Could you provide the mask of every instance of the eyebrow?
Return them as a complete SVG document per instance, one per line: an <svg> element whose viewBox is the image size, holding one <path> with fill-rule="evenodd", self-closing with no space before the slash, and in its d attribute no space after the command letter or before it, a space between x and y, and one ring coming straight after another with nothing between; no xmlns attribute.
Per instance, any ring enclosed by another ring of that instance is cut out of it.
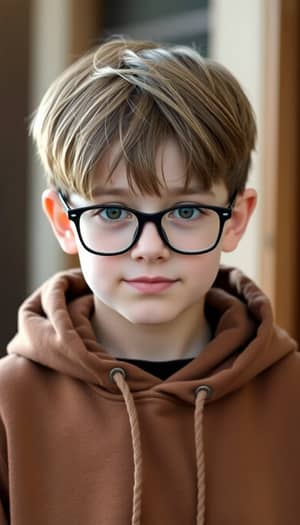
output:
<svg viewBox="0 0 300 525"><path fill-rule="evenodd" d="M168 188L167 191L168 194L176 196L179 195L185 195L200 194L204 196L209 196L216 197L214 190L206 190L199 186L193 186L186 188L182 187L178 188ZM116 196L128 197L131 192L127 189L121 188L114 188L108 189L97 187L92 192L93 197L98 197L105 196L109 195Z"/></svg>

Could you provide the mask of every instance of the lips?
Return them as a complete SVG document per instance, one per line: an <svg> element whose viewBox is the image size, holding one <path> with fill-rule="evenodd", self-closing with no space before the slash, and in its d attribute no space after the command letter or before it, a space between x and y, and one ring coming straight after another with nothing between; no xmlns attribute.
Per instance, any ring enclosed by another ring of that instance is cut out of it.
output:
<svg viewBox="0 0 300 525"><path fill-rule="evenodd" d="M125 280L126 283L140 292L151 294L159 293L170 288L173 284L177 282L177 280L171 279L161 276L150 277L146 276L141 276L136 278L128 280Z"/></svg>
<svg viewBox="0 0 300 525"><path fill-rule="evenodd" d="M134 283L132 282L141 283L171 283L177 281L174 279L170 279L162 276L152 277L142 276L132 279L126 280L126 282Z"/></svg>

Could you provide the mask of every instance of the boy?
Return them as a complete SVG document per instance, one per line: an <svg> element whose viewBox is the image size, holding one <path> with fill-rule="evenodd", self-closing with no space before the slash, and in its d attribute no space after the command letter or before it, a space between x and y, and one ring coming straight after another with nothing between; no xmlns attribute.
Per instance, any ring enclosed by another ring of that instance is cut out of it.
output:
<svg viewBox="0 0 300 525"><path fill-rule="evenodd" d="M256 203L256 192L245 186L256 132L251 106L236 80L221 65L202 59L193 49L117 39L105 43L72 65L48 90L33 119L32 132L49 181L43 196L43 209L64 252L79 255L81 269L57 274L25 301L19 311L19 330L0 365L1 461L1 525L172 525L176 524L237 525L295 525L300 519L298 484L300 475L299 440L300 363L295 343L273 323L270 303L257 286L237 270L220 267L220 253L235 249L246 228Z"/></svg>

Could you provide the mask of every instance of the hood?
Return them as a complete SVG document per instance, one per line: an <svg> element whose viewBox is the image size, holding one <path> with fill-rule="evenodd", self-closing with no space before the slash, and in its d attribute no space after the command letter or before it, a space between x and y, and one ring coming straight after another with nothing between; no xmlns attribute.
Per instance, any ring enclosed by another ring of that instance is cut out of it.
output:
<svg viewBox="0 0 300 525"><path fill-rule="evenodd" d="M225 267L221 267L214 285L207 295L206 302L206 315L213 329L214 337L197 358L163 382L159 379L129 363L124 363L131 393L151 389L178 397L185 401L194 403L194 393L201 379L212 388L211 402L239 388L289 353L296 350L296 343L282 330L277 327L274 323L270 302L260 289L239 270ZM27 299L20 308L18 320L18 333L8 345L8 354L18 354L37 363L86 382L97 385L112 392L116 392L116 386L111 380L110 372L115 367L120 366L120 362L108 354L96 340L90 321L94 306L92 293L87 286L79 268L56 274Z"/></svg>

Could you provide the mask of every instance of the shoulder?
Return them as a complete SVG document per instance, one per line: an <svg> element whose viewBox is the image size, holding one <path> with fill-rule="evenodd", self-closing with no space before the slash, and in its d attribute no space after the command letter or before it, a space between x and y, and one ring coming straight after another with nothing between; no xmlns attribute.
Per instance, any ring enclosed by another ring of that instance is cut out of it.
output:
<svg viewBox="0 0 300 525"><path fill-rule="evenodd" d="M266 396L269 394L273 400L278 397L284 402L300 403L300 353L297 351L293 351L279 360L268 368L256 378L263 389Z"/></svg>
<svg viewBox="0 0 300 525"><path fill-rule="evenodd" d="M6 404L16 403L18 402L22 405L24 402L24 397L28 399L36 396L37 391L41 391L48 383L48 377L54 374L52 370L19 355L11 354L0 359L0 412Z"/></svg>
<svg viewBox="0 0 300 525"><path fill-rule="evenodd" d="M8 385L6 384L12 381L15 383L18 379L26 377L36 373L37 367L41 368L40 366L26 358L15 354L10 354L0 359L0 388L2 384Z"/></svg>
<svg viewBox="0 0 300 525"><path fill-rule="evenodd" d="M290 378L299 378L300 370L300 352L297 350L291 352L277 361L273 366L274 372L282 375L284 373Z"/></svg>

